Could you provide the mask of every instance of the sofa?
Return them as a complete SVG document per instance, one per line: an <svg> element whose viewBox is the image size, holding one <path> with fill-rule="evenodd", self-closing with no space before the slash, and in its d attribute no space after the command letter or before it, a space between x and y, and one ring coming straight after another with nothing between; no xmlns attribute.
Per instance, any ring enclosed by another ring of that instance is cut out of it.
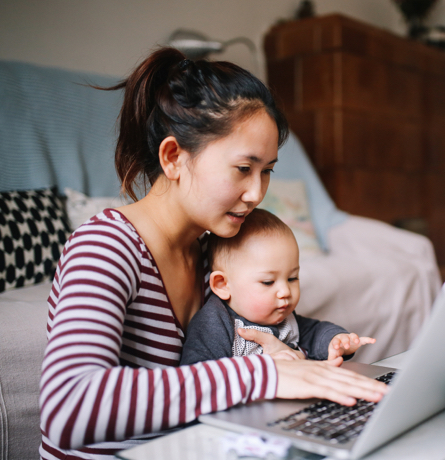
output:
<svg viewBox="0 0 445 460"><path fill-rule="evenodd" d="M115 78L37 66L32 64L4 61L0 65L0 225L0 365L0 460L34 460L39 458L38 447L40 441L38 400L40 368L46 341L47 298L51 285L51 278L64 242L72 230L103 208L118 206L122 201L113 162L113 154L121 94L94 90L87 84L110 85L116 82ZM293 134L281 149L269 192L261 205L277 213L291 226L299 241L301 253L301 300L297 309L301 314L339 323L351 331L377 338L377 344L359 349L354 360L370 362L404 351L410 347L440 288L441 281L432 246L427 238L371 219L349 215L336 208L314 170L297 138Z"/></svg>

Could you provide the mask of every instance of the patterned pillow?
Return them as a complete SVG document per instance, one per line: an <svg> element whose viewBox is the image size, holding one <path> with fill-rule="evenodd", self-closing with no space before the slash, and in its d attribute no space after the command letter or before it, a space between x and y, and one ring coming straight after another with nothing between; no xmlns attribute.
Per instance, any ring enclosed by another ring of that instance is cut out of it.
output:
<svg viewBox="0 0 445 460"><path fill-rule="evenodd" d="M300 180L275 179L271 178L268 190L263 200L258 207L265 209L276 215L290 227L296 237L300 250L300 258L309 258L324 254L319 243L310 214L305 185L304 181Z"/></svg>
<svg viewBox="0 0 445 460"><path fill-rule="evenodd" d="M54 188L36 190L4 192L0 193L0 292L9 289L35 284L53 277L63 246L70 234L62 203L56 194L56 190Z"/></svg>
<svg viewBox="0 0 445 460"><path fill-rule="evenodd" d="M65 188L64 192L66 196L66 209L70 225L73 230L77 229L82 224L97 214L108 208L116 208L132 202L121 197L89 197L82 193L69 188Z"/></svg>

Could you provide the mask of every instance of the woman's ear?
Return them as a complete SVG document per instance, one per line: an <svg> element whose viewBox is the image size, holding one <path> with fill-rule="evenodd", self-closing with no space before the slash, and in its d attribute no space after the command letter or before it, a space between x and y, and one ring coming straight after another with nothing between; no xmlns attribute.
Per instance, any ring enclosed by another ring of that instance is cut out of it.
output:
<svg viewBox="0 0 445 460"><path fill-rule="evenodd" d="M175 137L173 136L167 136L161 143L159 149L159 156L160 164L163 170L166 177L171 180L175 180L179 179L179 174L181 166L184 164L184 159L185 155L188 155L179 145Z"/></svg>
<svg viewBox="0 0 445 460"><path fill-rule="evenodd" d="M230 296L230 291L226 274L222 271L213 271L210 276L210 280L209 281L211 290L219 297L224 300L230 300L231 294Z"/></svg>

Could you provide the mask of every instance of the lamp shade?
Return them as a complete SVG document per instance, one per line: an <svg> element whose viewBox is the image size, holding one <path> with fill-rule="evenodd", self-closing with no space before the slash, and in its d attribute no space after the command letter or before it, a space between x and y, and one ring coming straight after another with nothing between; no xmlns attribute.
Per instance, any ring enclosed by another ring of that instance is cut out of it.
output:
<svg viewBox="0 0 445 460"><path fill-rule="evenodd" d="M167 44L172 47L177 49L184 53L187 58L194 59L199 59L207 57L210 53L221 52L225 49L224 43L220 41L210 40L205 36L198 32L179 29L171 35Z"/></svg>
<svg viewBox="0 0 445 460"><path fill-rule="evenodd" d="M226 50L230 46L239 43L247 46L251 54L254 69L254 73L258 73L259 65L256 51L256 47L253 41L246 37L237 37L226 41L212 40L199 32L183 29L178 29L170 35L167 44L169 46L179 50L189 59L195 60L207 58L210 53L220 53Z"/></svg>

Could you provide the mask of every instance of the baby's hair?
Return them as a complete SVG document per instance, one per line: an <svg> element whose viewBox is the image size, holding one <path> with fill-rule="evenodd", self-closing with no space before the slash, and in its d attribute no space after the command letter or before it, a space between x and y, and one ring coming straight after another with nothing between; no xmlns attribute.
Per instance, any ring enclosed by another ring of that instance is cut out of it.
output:
<svg viewBox="0 0 445 460"><path fill-rule="evenodd" d="M146 186L148 181L152 186L162 172L159 160L159 147L163 140L170 135L175 137L180 147L194 155L198 154L211 142L222 138L230 134L236 124L263 110L275 121L278 131L278 147L284 143L288 135L288 126L285 118L277 107L269 89L257 78L249 72L232 63L222 61L216 62L202 60L190 61L179 51L173 48L163 47L154 52L139 65L128 78L113 87L100 89L110 90L125 89L123 104L120 114L120 127L115 156L115 166L122 185L122 192L128 195L136 201L135 188L140 177Z"/></svg>
<svg viewBox="0 0 445 460"><path fill-rule="evenodd" d="M240 231L234 236L230 238L225 238L217 236L216 234L210 233L208 240L208 258L211 271L216 270L219 260L227 260L233 250L238 248L250 237L255 235L276 234L282 235L285 234L293 234L288 225L275 215L268 211L260 208L255 208L251 213L247 215L244 222L241 226Z"/></svg>

